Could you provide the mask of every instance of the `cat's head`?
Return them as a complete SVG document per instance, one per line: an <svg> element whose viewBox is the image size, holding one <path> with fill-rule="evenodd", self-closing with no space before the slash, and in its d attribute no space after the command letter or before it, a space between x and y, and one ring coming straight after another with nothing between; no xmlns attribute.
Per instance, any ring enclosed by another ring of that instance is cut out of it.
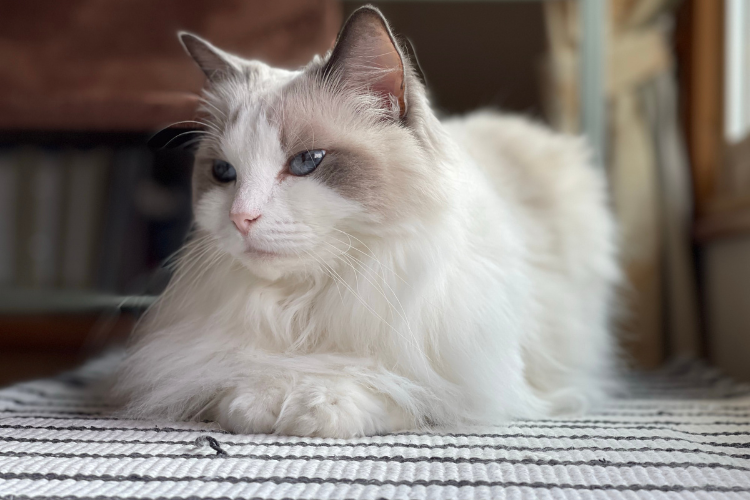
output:
<svg viewBox="0 0 750 500"><path fill-rule="evenodd" d="M203 108L205 131L196 155L193 177L193 205L197 226L224 251L234 256L257 275L273 280L290 273L337 266L338 257L353 241L393 238L437 213L443 200L440 167L425 131L437 123L427 106L423 88L380 11L367 6L356 11L345 24L332 51L297 71L288 71L226 53L192 34L179 34L186 49L208 77Z"/></svg>

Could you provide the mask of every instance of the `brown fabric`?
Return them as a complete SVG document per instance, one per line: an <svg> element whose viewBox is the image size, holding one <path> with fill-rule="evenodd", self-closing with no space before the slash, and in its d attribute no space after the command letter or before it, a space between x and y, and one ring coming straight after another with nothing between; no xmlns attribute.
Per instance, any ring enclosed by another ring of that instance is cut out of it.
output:
<svg viewBox="0 0 750 500"><path fill-rule="evenodd" d="M648 367L657 366L668 355L698 355L698 323L694 268L690 253L689 222L691 214L689 172L677 126L671 52L663 20L672 2L668 0L611 0L607 33L606 95L608 100L609 136L608 168L615 211L620 227L622 260L628 282L624 294L627 308L622 325L623 343L628 353L638 364ZM569 1L546 4L546 15L551 44L547 76L548 110L552 123L562 130L575 133L579 130L577 73L578 63L578 3Z"/></svg>

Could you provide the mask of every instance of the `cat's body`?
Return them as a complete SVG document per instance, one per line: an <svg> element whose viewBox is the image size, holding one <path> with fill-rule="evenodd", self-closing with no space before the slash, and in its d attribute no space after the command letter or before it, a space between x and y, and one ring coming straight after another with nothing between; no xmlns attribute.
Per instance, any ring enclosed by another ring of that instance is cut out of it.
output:
<svg viewBox="0 0 750 500"><path fill-rule="evenodd" d="M611 376L614 349L609 323L618 268L615 261L614 228L607 206L604 176L589 164L582 140L558 135L524 120L485 112L439 124L420 86L376 10L363 9L352 17L328 61L315 61L301 72L288 72L233 58L189 37L185 43L213 81L207 93L211 136L199 148L193 177L197 236L188 244L168 290L144 320L117 382L132 415L175 419L212 418L231 431L348 437L426 426L495 422L581 408L600 399ZM283 165L299 151L323 151L323 161L309 173L290 175ZM236 180L219 183L225 162L235 165ZM398 59L384 57L383 45L391 47ZM365 85L357 81L358 72L370 70Z"/></svg>

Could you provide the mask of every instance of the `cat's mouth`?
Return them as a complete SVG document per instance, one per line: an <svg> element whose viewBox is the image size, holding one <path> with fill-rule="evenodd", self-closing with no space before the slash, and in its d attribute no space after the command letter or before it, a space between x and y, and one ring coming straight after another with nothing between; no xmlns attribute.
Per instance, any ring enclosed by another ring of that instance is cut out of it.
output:
<svg viewBox="0 0 750 500"><path fill-rule="evenodd" d="M281 257L285 255L283 252L275 251L257 247L252 245L246 244L244 249L244 253L248 256L255 258L264 258L268 259L270 258Z"/></svg>

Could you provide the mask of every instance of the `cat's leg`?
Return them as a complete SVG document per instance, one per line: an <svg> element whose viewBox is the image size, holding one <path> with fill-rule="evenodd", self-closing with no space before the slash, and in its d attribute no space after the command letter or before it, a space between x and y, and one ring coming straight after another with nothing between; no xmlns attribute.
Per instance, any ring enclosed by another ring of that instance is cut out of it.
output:
<svg viewBox="0 0 750 500"><path fill-rule="evenodd" d="M413 419L395 405L391 399L360 384L351 377L343 375L325 375L286 372L282 373L257 374L243 379L242 383L224 390L219 396L213 407L213 419L224 429L232 432L246 434L275 432L280 434L289 435L347 438L392 432L413 427Z"/></svg>
<svg viewBox="0 0 750 500"><path fill-rule="evenodd" d="M272 433L286 396L292 385L290 379L281 375L275 376L266 376L250 377L242 383L226 390L220 395L214 409L213 419L224 429L236 433L246 434L265 433Z"/></svg>
<svg viewBox="0 0 750 500"><path fill-rule="evenodd" d="M344 376L303 375L287 395L274 428L275 433L289 435L346 438L387 433L405 429L413 426L412 420L388 398L367 388Z"/></svg>

